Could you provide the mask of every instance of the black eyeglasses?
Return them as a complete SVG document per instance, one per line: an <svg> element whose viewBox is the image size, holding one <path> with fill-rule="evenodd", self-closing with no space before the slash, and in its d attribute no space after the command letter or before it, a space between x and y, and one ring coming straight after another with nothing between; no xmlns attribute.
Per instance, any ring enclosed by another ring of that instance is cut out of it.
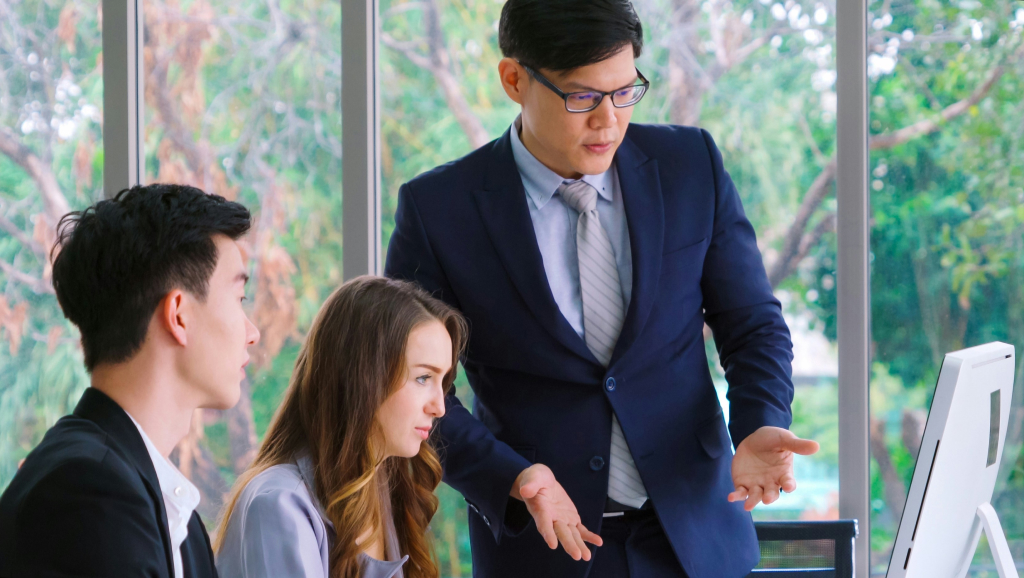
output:
<svg viewBox="0 0 1024 578"><path fill-rule="evenodd" d="M604 96L610 96L614 107L620 108L630 107L640 101L650 86L650 82L636 69L637 75L642 84L627 86L609 92L593 91L586 91L565 93L543 76L530 67L521 63L529 74L564 100L567 111L575 113L587 112L595 109L602 103Z"/></svg>

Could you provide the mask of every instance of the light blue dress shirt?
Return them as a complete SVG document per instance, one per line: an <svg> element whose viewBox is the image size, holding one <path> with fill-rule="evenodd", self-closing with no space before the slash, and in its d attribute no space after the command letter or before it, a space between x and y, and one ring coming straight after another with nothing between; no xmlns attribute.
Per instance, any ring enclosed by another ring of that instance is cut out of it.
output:
<svg viewBox="0 0 1024 578"><path fill-rule="evenodd" d="M548 168L528 151L518 135L521 121L518 117L510 129L513 155L525 188L529 209L550 289L562 314L580 337L584 337L584 324L576 236L579 213L567 205L556 191L563 182L570 182ZM628 228L617 170L614 163L606 172L596 175L584 175L581 180L595 187L598 192L597 209L600 221L609 236L615 256L624 302L624 310L628 310L632 291L632 263Z"/></svg>

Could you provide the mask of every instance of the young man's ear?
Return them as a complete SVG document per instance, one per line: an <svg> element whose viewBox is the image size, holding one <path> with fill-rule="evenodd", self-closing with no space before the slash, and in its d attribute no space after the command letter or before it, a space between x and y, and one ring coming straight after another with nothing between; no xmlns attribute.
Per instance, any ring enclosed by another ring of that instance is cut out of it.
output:
<svg viewBox="0 0 1024 578"><path fill-rule="evenodd" d="M157 311L161 327L181 346L187 346L187 335L186 331L187 319L186 311L188 302L187 296L180 289L173 289L161 301Z"/></svg>
<svg viewBox="0 0 1024 578"><path fill-rule="evenodd" d="M522 105L524 100L524 90L528 79L528 75L524 67L513 59L507 57L499 61L498 68L499 76L502 86L509 98L518 104Z"/></svg>

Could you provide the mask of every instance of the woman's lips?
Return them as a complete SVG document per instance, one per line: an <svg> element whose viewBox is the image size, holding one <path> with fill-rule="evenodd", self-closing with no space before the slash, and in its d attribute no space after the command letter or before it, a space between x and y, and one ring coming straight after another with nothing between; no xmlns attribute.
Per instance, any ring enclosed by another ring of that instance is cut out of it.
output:
<svg viewBox="0 0 1024 578"><path fill-rule="evenodd" d="M423 440L424 440L428 439L430 432L430 428L416 428L417 433L418 433Z"/></svg>

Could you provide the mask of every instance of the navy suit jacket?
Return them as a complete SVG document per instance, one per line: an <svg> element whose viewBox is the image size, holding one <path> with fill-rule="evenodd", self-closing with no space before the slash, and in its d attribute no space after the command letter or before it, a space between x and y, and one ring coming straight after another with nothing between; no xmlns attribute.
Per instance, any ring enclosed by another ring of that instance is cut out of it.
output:
<svg viewBox="0 0 1024 578"><path fill-rule="evenodd" d="M172 550L165 507L157 475L141 435L126 412L108 396L91 387L85 391L72 416L61 417L29 455L0 499L0 578L70 578L77 577L174 578ZM188 524L188 535L181 548L184 578L217 578L209 537L197 513L193 513Z"/></svg>
<svg viewBox="0 0 1024 578"><path fill-rule="evenodd" d="M463 158L423 174L402 187L386 265L386 275L416 281L428 291L464 312L472 331L464 366L476 396L472 415L452 393L446 400L447 414L439 423L445 480L469 501L474 574L481 577L584 577L589 565L545 546L522 503L508 496L516 476L532 463L546 463L569 494L588 529L600 530L607 491L612 412L618 417L653 506L676 555L690 578L732 578L745 576L758 560L759 552L751 516L726 496L732 491L730 438L736 445L761 426L790 426L792 348L788 330L766 276L754 232L710 134L696 128L631 124L615 156L631 242L633 277L632 299L610 365L605 369L562 315L550 291L508 133ZM730 423L727 429L711 378L703 338L705 322L712 330L729 385Z"/></svg>

